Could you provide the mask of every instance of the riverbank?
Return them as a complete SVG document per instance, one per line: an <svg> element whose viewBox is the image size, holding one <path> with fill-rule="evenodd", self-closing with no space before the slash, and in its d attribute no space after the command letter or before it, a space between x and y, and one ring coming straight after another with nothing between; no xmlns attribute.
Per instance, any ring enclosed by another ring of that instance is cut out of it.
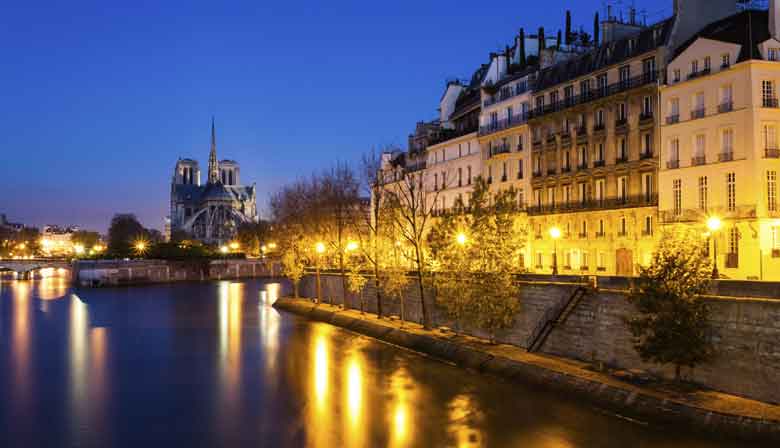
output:
<svg viewBox="0 0 780 448"><path fill-rule="evenodd" d="M417 324L406 323L402 326L398 321L380 320L375 316L324 304L316 305L309 300L297 299L279 299L274 306L286 311L340 327L477 371L578 396L622 415L663 424L692 426L702 431L713 432L739 438L780 441L780 406L765 403L709 390L680 391L662 383L639 385L622 381L613 376L593 370L589 364L553 356L528 353L524 349L508 344L492 345L484 339L439 331L427 331Z"/></svg>
<svg viewBox="0 0 780 448"><path fill-rule="evenodd" d="M136 285L190 281L200 281L234 279L267 278L272 278L279 273L278 263L272 260L236 259L212 260L200 260L177 261L163 260L113 260L79 261L74 263L72 278L75 284L85 287L95 287L129 285Z"/></svg>

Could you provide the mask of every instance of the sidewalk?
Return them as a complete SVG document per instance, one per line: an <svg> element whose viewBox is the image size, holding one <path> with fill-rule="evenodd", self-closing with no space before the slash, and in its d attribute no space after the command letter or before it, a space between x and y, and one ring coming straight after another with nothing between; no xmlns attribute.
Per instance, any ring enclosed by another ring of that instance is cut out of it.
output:
<svg viewBox="0 0 780 448"><path fill-rule="evenodd" d="M607 374L592 370L589 364L568 359L530 353L519 347L508 345L494 345L485 340L436 330L426 331L418 324L404 323L402 328L399 321L381 320L372 314L361 315L360 311L346 310L324 304L316 305L309 300L284 298L277 301L274 306L280 309L345 328L377 339L454 363L460 366L518 381L534 384L551 389L575 394L616 411L660 423L677 424L691 424L702 430L718 432L738 437L780 440L780 406L769 404L709 390L679 391L665 384L637 385L625 382Z"/></svg>

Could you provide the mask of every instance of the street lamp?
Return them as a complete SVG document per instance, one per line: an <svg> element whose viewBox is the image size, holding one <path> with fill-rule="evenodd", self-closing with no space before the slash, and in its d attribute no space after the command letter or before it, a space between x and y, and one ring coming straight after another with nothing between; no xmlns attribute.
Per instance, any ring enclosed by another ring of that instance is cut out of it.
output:
<svg viewBox="0 0 780 448"><path fill-rule="evenodd" d="M557 277L558 273L557 250L557 241L561 236L561 230L557 227L552 227L549 232L550 235L553 240L554 245L553 260L553 270L552 275Z"/></svg>
<svg viewBox="0 0 780 448"><path fill-rule="evenodd" d="M348 252L352 252L357 250L359 246L357 242L352 241L347 243L346 250Z"/></svg>
<svg viewBox="0 0 780 448"><path fill-rule="evenodd" d="M467 236L463 233L462 232L457 234L456 239L457 244L464 247L467 242Z"/></svg>
<svg viewBox="0 0 780 448"><path fill-rule="evenodd" d="M231 242L229 245L229 246L232 251L236 251L240 248L240 244L237 242Z"/></svg>
<svg viewBox="0 0 780 448"><path fill-rule="evenodd" d="M720 218L716 216L713 216L708 219L706 224L711 233L713 241L713 255L714 261L712 275L712 279L718 279L719 277L718 265L717 256L717 240L716 233L722 226L722 222Z"/></svg>
<svg viewBox="0 0 780 448"><path fill-rule="evenodd" d="M321 285L320 270L321 258L322 254L324 254L326 249L325 244L321 242L317 242L315 246L315 252L317 253L316 272L316 286L317 292L316 303L318 304L322 302Z"/></svg>
<svg viewBox="0 0 780 448"><path fill-rule="evenodd" d="M229 251L229 247L224 245L220 247L220 252L224 255L228 253Z"/></svg>

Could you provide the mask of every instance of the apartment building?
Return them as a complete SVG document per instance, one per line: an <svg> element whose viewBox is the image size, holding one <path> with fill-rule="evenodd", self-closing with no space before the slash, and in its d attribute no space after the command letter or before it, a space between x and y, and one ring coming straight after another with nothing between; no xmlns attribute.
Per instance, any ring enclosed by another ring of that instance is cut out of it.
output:
<svg viewBox="0 0 780 448"><path fill-rule="evenodd" d="M661 90L662 107L660 189L659 208L662 225L694 225L708 232L705 222L716 216L723 226L711 235L710 249L717 260L720 275L735 279L780 280L780 214L778 210L778 174L780 170L780 153L777 130L780 123L777 88L780 77L780 21L776 20L779 1L772 0L769 12L748 10L709 25L677 49L667 68L667 84Z"/></svg>

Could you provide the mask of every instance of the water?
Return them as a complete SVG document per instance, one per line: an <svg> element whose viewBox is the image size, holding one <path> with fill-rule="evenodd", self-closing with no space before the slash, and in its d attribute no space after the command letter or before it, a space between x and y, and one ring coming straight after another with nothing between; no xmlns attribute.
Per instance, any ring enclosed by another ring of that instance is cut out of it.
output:
<svg viewBox="0 0 780 448"><path fill-rule="evenodd" d="M262 303L265 285L260 281L196 283L117 289L70 289L63 279L49 278L37 282L0 282L0 447L148 447L152 446L353 447L626 447L690 447L742 446L720 440L707 440L686 430L659 428L630 421L570 399L475 374L330 326L278 312Z"/></svg>

